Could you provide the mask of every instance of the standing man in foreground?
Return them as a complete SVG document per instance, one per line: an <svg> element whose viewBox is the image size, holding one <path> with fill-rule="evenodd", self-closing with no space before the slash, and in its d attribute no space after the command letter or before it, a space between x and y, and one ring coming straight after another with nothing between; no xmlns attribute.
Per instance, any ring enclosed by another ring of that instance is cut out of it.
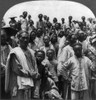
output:
<svg viewBox="0 0 96 100"><path fill-rule="evenodd" d="M20 31L19 34L19 42L20 46L18 47L14 47L16 48L12 49L8 57L5 71L5 90L6 92L10 92L11 94L11 96L12 100L18 100L16 99L23 100L29 100L31 97L31 95L33 91L32 91L34 87L35 83L34 85L34 80L38 78L39 75L38 72L35 59L34 56L34 52L26 46L28 46L29 39L28 32L24 31Z"/></svg>
<svg viewBox="0 0 96 100"><path fill-rule="evenodd" d="M71 100L89 100L87 99L91 100L87 97L89 96L88 92L89 86L90 72L91 70L96 73L96 66L95 68L96 63L95 61L91 62L91 61L88 57L84 56L83 57L82 49L82 45L80 43L76 43L75 45L74 43L73 49L75 54L76 55L68 59L68 61L63 64L62 71L66 71L65 72L65 73L69 70L70 70L70 74L68 75L68 74L65 74L69 76L68 77L68 80L71 80ZM62 72L60 73L64 74Z"/></svg>
<svg viewBox="0 0 96 100"><path fill-rule="evenodd" d="M4 90L5 86L4 87L5 81L5 70L7 58L9 54L10 50L11 52L12 46L11 48L10 44L8 44L7 38L8 40L8 35L5 29L2 27L1 30L1 61L0 65L1 67L1 71L0 76L1 74L1 92L2 90L1 95L1 99L10 99L10 94L5 92Z"/></svg>

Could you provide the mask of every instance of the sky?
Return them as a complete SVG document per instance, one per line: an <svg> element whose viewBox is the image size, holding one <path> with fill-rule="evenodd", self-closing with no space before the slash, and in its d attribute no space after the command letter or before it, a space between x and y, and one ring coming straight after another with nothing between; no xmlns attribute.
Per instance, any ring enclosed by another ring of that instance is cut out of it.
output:
<svg viewBox="0 0 96 100"><path fill-rule="evenodd" d="M33 21L34 19L35 24L38 19L38 14L43 13L41 14L46 15L50 17L50 21L52 22L53 18L56 17L57 17L59 22L61 22L61 18L63 17L63 19L64 17L67 23L68 16L71 16L69 15L73 16L73 19L77 20L81 20L81 16L86 16L86 18L93 17L91 18L95 18L94 14L93 13L89 8L82 4L70 1L28 1L30 2L25 2L18 4L17 4L14 6L8 9L3 18L7 24L8 24L8 23L10 19L9 17L16 16L17 16L16 20L18 20L20 15L21 15L23 11L27 11L29 15L30 14L32 17Z"/></svg>

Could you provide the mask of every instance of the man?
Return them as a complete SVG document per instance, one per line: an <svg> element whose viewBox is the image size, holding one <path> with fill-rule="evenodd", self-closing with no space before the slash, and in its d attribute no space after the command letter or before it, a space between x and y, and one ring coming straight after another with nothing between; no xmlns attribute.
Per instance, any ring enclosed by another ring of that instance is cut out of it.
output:
<svg viewBox="0 0 96 100"><path fill-rule="evenodd" d="M56 23L55 25L55 29L57 36L59 34L61 29L60 30L61 24L60 23Z"/></svg>
<svg viewBox="0 0 96 100"><path fill-rule="evenodd" d="M86 28L86 21L84 20L86 20L85 16L83 16L81 17L82 21L82 28L81 28L83 31L85 26Z"/></svg>
<svg viewBox="0 0 96 100"><path fill-rule="evenodd" d="M95 68L96 63L95 61L91 62L91 60L85 56L83 56L82 49L82 44L78 43L76 43L75 45L74 43L73 49L75 53L75 56L74 56L69 59L68 60L68 61L63 64L62 70L66 72L65 73L69 70L70 70L70 72L69 76L66 77L68 78L66 79L71 80L71 100L84 100L88 99L86 100L90 99L88 97L89 95L88 94L89 84L90 70L93 70L91 71L96 72L96 66ZM63 73L62 72L60 72L64 75ZM68 75L68 73L66 74L67 75Z"/></svg>
<svg viewBox="0 0 96 100"><path fill-rule="evenodd" d="M55 25L58 21L56 17L54 17L53 20L52 26L56 26Z"/></svg>
<svg viewBox="0 0 96 100"><path fill-rule="evenodd" d="M84 53L89 49L90 45L87 40L86 37L87 39L86 33L84 33L84 32L80 30L78 33L78 43L79 41L82 45L83 54Z"/></svg>
<svg viewBox="0 0 96 100"><path fill-rule="evenodd" d="M59 82L60 82L60 85L62 83L63 86L63 90L61 91L62 92L62 95L64 99L66 98L67 99L68 98L69 99L70 98L70 86L67 81L65 76L65 78L61 78L63 76L60 74L61 67L63 62L66 62L70 57L74 56L73 44L76 43L76 35L73 34L71 32L70 35L68 35L67 39L69 41L69 44L63 48L62 48L62 50L59 52L59 55L58 55L58 66L57 67L58 76L59 76ZM62 88L61 86L60 88ZM68 92L69 89L69 92ZM69 94L66 94L69 93ZM61 90L61 89L60 89Z"/></svg>
<svg viewBox="0 0 96 100"><path fill-rule="evenodd" d="M9 22L10 27L11 27L15 29L17 28L16 25L17 23L15 19L17 17L10 17L11 20Z"/></svg>
<svg viewBox="0 0 96 100"><path fill-rule="evenodd" d="M50 18L48 16L46 19L46 23L48 30L48 35L51 31L52 23L50 22Z"/></svg>
<svg viewBox="0 0 96 100"><path fill-rule="evenodd" d="M50 37L46 35L46 37L45 35L43 39L44 43L44 46L42 46L41 45L40 50L43 50L45 53L46 54L46 51L49 49L53 49L55 52L55 48L53 46L50 42ZM55 53L55 59L56 57L56 51ZM48 57L46 55L44 56Z"/></svg>
<svg viewBox="0 0 96 100"><path fill-rule="evenodd" d="M62 49L61 53L58 55L58 62L61 63L66 61L75 54L74 53L74 52L72 47L75 42L76 44L77 39L76 41L76 35L70 33L67 37L67 39L69 42L69 44L63 48ZM59 65L58 67L60 67Z"/></svg>
<svg viewBox="0 0 96 100"><path fill-rule="evenodd" d="M41 14L38 15L39 20L36 24L36 28L39 29L37 28L42 28L42 29L44 33L44 22L42 18L43 18L43 15Z"/></svg>
<svg viewBox="0 0 96 100"><path fill-rule="evenodd" d="M28 26L30 26L30 22L32 22L34 24L33 20L31 19L31 15L28 15Z"/></svg>
<svg viewBox="0 0 96 100"><path fill-rule="evenodd" d="M68 19L69 23L68 21L68 25L71 29L72 27L72 21L73 17L71 16L69 16Z"/></svg>
<svg viewBox="0 0 96 100"><path fill-rule="evenodd" d="M44 62L45 56L45 52L41 50L37 50L39 51L36 51L35 56L36 56L36 60L38 71L40 75L40 78L37 82L38 85L37 86L34 93L35 93L34 98L37 98L42 99L42 92L40 88L42 77L43 79L44 74L43 74L45 70L46 67Z"/></svg>
<svg viewBox="0 0 96 100"><path fill-rule="evenodd" d="M57 34L56 35L55 33L51 35L51 40L50 38L51 43L55 49L56 54L56 58L57 58L58 50L59 50L59 46Z"/></svg>
<svg viewBox="0 0 96 100"><path fill-rule="evenodd" d="M41 91L43 96L44 96L43 99L56 100L54 99L61 100L62 100L62 98L58 91L58 89L54 81L51 79L49 74L48 71L47 66L43 72L43 76L41 81L40 90Z"/></svg>
<svg viewBox="0 0 96 100"><path fill-rule="evenodd" d="M42 28L38 28L37 30L35 42L37 47L39 48L44 45L43 40L43 33Z"/></svg>
<svg viewBox="0 0 96 100"><path fill-rule="evenodd" d="M93 36L96 31L96 20L94 18L92 25L93 29L92 30L93 35L92 33Z"/></svg>
<svg viewBox="0 0 96 100"><path fill-rule="evenodd" d="M24 11L22 15L21 24L21 30L22 30L26 31L28 27L28 22L26 16L27 18L27 11Z"/></svg>
<svg viewBox="0 0 96 100"><path fill-rule="evenodd" d="M31 19L30 22L28 26L28 32L29 34L35 29L34 24L34 23Z"/></svg>
<svg viewBox="0 0 96 100"><path fill-rule="evenodd" d="M28 32L24 31L20 31L18 35L20 36L18 36L19 38L19 42L20 46L13 49L12 50L9 55L7 61L5 72L5 90L6 92L10 92L11 94L11 96L12 100L17 100L17 99L21 100L25 100L25 99L27 100L31 98L31 92L33 92L34 84L35 86L34 82L38 77L38 72L35 59L34 56L34 51L30 50L32 49L27 48L29 40Z"/></svg>
<svg viewBox="0 0 96 100"><path fill-rule="evenodd" d="M62 24L61 22L61 27L64 32L66 28L65 19L64 18L61 18Z"/></svg>
<svg viewBox="0 0 96 100"><path fill-rule="evenodd" d="M44 15L44 28L48 27L47 26L46 21L47 23L47 15Z"/></svg>
<svg viewBox="0 0 96 100"><path fill-rule="evenodd" d="M91 76L90 87L90 92L92 100L95 100L96 96L96 73L91 72ZM93 63L95 61L96 63L96 36L95 34L91 40L91 44L92 44L90 48L89 49L90 54L91 52L90 56L88 53L88 56L91 60ZM95 64L95 66L96 66L96 65Z"/></svg>
<svg viewBox="0 0 96 100"><path fill-rule="evenodd" d="M86 23L86 28L92 32L93 28L93 22L92 24L93 20L92 18L88 18L87 20L89 21Z"/></svg>
<svg viewBox="0 0 96 100"><path fill-rule="evenodd" d="M60 31L59 35L58 36L58 58L59 56L59 55L64 47L65 47L66 43L66 39L65 32L64 31Z"/></svg>
<svg viewBox="0 0 96 100"><path fill-rule="evenodd" d="M57 69L57 65L58 63L56 59L54 59L54 55L55 53L53 49L48 49L46 53L48 59L46 61L46 66L47 66L49 71L52 76L51 76L56 85L57 86L58 86L58 82Z"/></svg>
<svg viewBox="0 0 96 100"><path fill-rule="evenodd" d="M34 31L33 30L30 34L30 40L28 45L30 49L34 50L35 51L37 49L39 49L38 46L37 46L35 41L36 37L36 32Z"/></svg>
<svg viewBox="0 0 96 100"><path fill-rule="evenodd" d="M51 28L52 24L50 21L50 18L48 16L46 20L47 22L47 27L50 28Z"/></svg>
<svg viewBox="0 0 96 100"><path fill-rule="evenodd" d="M11 49L11 46L7 43L7 39L8 37L6 32L5 29L2 28L1 31L1 74L0 72L1 78L1 99L9 99L10 98L10 94L5 92L4 90L5 86L4 87L5 81L5 68L8 55Z"/></svg>

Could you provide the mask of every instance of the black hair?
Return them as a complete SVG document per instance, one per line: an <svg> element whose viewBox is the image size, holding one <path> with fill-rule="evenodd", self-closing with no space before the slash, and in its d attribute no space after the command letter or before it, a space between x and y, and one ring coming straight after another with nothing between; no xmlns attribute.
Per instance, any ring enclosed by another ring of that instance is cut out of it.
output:
<svg viewBox="0 0 96 100"><path fill-rule="evenodd" d="M57 34L53 33L51 36L51 43L54 43L53 41L54 35L56 37L56 41L55 42L57 42Z"/></svg>
<svg viewBox="0 0 96 100"><path fill-rule="evenodd" d="M58 35L59 37L63 37L64 35L64 31L61 30Z"/></svg>
<svg viewBox="0 0 96 100"><path fill-rule="evenodd" d="M50 41L50 37L47 35L46 34L43 38L43 41L45 37L48 37Z"/></svg>
<svg viewBox="0 0 96 100"><path fill-rule="evenodd" d="M45 52L42 50L37 50L36 52L35 50L35 55L36 57L39 52L43 54L45 58Z"/></svg>
<svg viewBox="0 0 96 100"><path fill-rule="evenodd" d="M36 37L36 32L35 31L31 31L29 37L29 42L33 41L35 39ZM35 36L35 38L33 40L32 36L34 32Z"/></svg>
<svg viewBox="0 0 96 100"><path fill-rule="evenodd" d="M69 42L71 46L75 43L76 43L77 37L76 35L71 33L71 34L68 35L67 39Z"/></svg>
<svg viewBox="0 0 96 100"><path fill-rule="evenodd" d="M36 32L34 30L30 32L30 36L31 36L33 32L36 36Z"/></svg>
<svg viewBox="0 0 96 100"><path fill-rule="evenodd" d="M46 54L50 51L54 52L53 53L54 56L55 52L53 49L48 49L46 52Z"/></svg>
<svg viewBox="0 0 96 100"><path fill-rule="evenodd" d="M44 14L39 14L38 16L39 18L44 16L42 15Z"/></svg>
<svg viewBox="0 0 96 100"><path fill-rule="evenodd" d="M86 35L83 31L79 31L77 34L77 37L80 42L82 42L86 39Z"/></svg>
<svg viewBox="0 0 96 100"><path fill-rule="evenodd" d="M28 35L30 34L26 31L21 30L21 32L20 30L17 34L18 39L20 39L22 33L27 33Z"/></svg>

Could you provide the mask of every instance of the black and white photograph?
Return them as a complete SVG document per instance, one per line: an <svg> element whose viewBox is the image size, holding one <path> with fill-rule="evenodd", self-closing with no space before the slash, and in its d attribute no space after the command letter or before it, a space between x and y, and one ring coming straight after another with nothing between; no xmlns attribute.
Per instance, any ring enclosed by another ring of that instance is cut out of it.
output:
<svg viewBox="0 0 96 100"><path fill-rule="evenodd" d="M96 16L96 5L91 2L93 0L87 0L80 2L80 0L55 0L49 1L51 0L46 0L40 1L42 0L32 1L22 0L22 2L18 2L13 5L7 9L2 18L1 23L1 50L0 54L1 58L0 65L0 100L96 100Z"/></svg>

